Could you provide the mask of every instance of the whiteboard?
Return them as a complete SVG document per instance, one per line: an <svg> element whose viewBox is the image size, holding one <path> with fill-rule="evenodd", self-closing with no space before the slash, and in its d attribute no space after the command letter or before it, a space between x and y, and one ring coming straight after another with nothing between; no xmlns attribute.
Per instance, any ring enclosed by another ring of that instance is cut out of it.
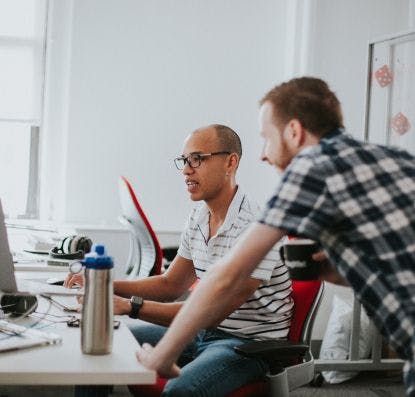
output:
<svg viewBox="0 0 415 397"><path fill-rule="evenodd" d="M390 146L397 146L415 154L415 32L407 32L393 36L369 42L368 61L368 78L365 119L365 136L367 141Z"/></svg>

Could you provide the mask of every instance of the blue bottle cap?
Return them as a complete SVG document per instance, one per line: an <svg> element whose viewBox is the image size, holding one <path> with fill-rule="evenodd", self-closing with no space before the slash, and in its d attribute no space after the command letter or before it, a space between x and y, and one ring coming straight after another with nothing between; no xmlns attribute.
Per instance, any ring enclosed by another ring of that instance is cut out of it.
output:
<svg viewBox="0 0 415 397"><path fill-rule="evenodd" d="M86 254L84 258L81 262L86 268L95 269L109 269L113 268L113 258L106 255L105 250L105 245L95 245L93 248L93 252Z"/></svg>

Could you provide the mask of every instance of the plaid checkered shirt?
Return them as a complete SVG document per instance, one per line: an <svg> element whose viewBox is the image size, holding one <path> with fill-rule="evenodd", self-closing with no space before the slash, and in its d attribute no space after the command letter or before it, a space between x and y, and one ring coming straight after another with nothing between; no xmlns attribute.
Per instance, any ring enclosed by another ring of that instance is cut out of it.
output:
<svg viewBox="0 0 415 397"><path fill-rule="evenodd" d="M275 194L268 203L258 222L282 229L291 234L299 235L319 241L326 252L329 260L348 281L369 315L400 356L408 360L405 366L405 378L408 394L415 393L415 376L414 359L415 339L414 335L415 311L415 157L404 151L358 141L339 130L334 130L322 138L318 144L303 149L293 160L284 173Z"/></svg>

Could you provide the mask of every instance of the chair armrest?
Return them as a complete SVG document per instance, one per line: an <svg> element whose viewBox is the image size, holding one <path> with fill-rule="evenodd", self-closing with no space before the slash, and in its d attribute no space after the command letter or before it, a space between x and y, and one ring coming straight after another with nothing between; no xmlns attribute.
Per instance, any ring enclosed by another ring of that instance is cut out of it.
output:
<svg viewBox="0 0 415 397"><path fill-rule="evenodd" d="M263 340L261 341L256 341L247 343L234 347L234 349L237 353L247 357L259 358L267 362L273 372L281 368L296 364L301 361L301 360L309 350L309 346L305 344L292 342L285 340L275 340L267 341Z"/></svg>

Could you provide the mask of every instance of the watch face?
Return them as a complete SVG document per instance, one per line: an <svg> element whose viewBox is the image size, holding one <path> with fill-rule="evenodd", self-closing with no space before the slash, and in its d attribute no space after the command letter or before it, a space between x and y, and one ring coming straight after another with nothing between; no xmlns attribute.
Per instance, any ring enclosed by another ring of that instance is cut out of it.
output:
<svg viewBox="0 0 415 397"><path fill-rule="evenodd" d="M143 299L142 297L132 296L130 300L131 304L131 311L129 315L132 318L136 319L138 318L138 314L143 304Z"/></svg>

